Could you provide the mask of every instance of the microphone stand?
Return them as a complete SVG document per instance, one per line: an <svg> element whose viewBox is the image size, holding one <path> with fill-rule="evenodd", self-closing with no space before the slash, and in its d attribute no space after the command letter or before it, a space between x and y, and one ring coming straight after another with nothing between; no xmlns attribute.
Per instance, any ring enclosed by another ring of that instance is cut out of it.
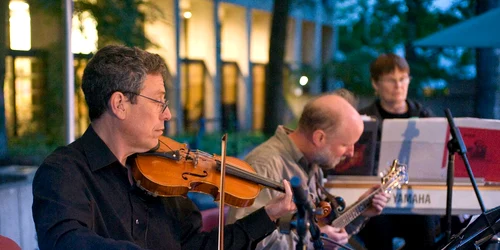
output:
<svg viewBox="0 0 500 250"><path fill-rule="evenodd" d="M484 214L486 210L481 197L473 174L466 154L467 150L465 144L458 128L455 126L451 112L449 109L445 109L445 114L450 128L450 132L453 138L448 142L447 146L449 151L447 171L447 191L446 214L447 222L446 239L448 242L451 238L451 215L452 197L452 193L454 177L454 157L455 153L459 153L464 163L477 198L482 212Z"/></svg>
<svg viewBox="0 0 500 250"><path fill-rule="evenodd" d="M299 177L294 176L290 181L292 187L294 200L297 208L296 219L296 231L299 237L299 239L296 245L296 250L302 250L306 249L307 244L305 244L304 240L306 235L307 229L307 223L306 218L309 218L312 211L312 208L308 202L307 195L305 191L302 187L301 181Z"/></svg>
<svg viewBox="0 0 500 250"><path fill-rule="evenodd" d="M307 243L303 242L308 228L311 235L311 239L315 250L323 250L324 246L323 239L342 248L352 250L352 249L331 239L322 235L319 227L316 222L315 215L315 211L309 200L307 198L308 194L302 187L300 177L294 176L290 181L293 192L294 201L297 208L296 219L296 223L290 223L291 217L286 217L284 221L280 221L280 231L283 233L289 233L293 224L299 237L298 243L296 245L296 250L301 250L306 249Z"/></svg>
<svg viewBox="0 0 500 250"><path fill-rule="evenodd" d="M317 224L312 221L311 224L313 228L309 227L311 234L311 239L314 243L313 242L314 249L324 249L324 240L332 244L338 246L340 249L355 250L347 246L339 243L329 238L325 234L321 233ZM297 229L297 220L292 220L294 216L293 215L289 215L280 218L279 223L279 229L280 233L285 234L289 234L292 229ZM304 244L297 246L297 248L301 248ZM301 226L306 226L305 224Z"/></svg>
<svg viewBox="0 0 500 250"><path fill-rule="evenodd" d="M309 229L311 236L311 240L313 243L314 249L319 250L320 250L324 249L324 245L322 240L321 237L321 233L319 227L316 222L314 216L314 214L311 207L307 214L309 218Z"/></svg>
<svg viewBox="0 0 500 250"><path fill-rule="evenodd" d="M297 206L298 211L297 209L296 227L296 231L299 237L299 239L296 246L296 250L305 250L306 248L305 239L307 227L307 224L305 218L305 210L303 209L299 209L299 206Z"/></svg>

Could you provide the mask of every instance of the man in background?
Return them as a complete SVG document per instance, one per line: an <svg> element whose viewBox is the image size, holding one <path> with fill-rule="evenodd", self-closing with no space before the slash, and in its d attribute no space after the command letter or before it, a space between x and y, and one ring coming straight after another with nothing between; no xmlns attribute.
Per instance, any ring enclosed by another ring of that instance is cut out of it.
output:
<svg viewBox="0 0 500 250"><path fill-rule="evenodd" d="M296 130L292 130L283 126L278 126L275 135L249 153L244 160L250 164L260 176L279 182L296 177L300 178L302 188L308 192L314 204L318 204L320 200L324 200L326 195L323 186L323 170L332 168L345 158L353 155L354 145L363 131L363 122L360 115L348 100L355 100L349 91L343 91L322 95L314 98L306 104L302 113ZM345 228L337 228L320 220L318 224L321 232L330 239L341 244L346 244L350 236L358 231L367 219L381 213L388 199L388 195L383 192L377 192L380 185L376 185L359 198L361 199L376 191L370 206L360 216L356 218ZM257 249L295 249L299 237L293 230L288 234L283 234L276 230L257 245ZM280 194L276 191L268 189L263 189L250 208L230 208L228 216L228 222L232 222L254 211ZM323 241L327 249L337 249L338 246L327 241ZM305 240L308 249L314 249L308 233Z"/></svg>
<svg viewBox="0 0 500 250"><path fill-rule="evenodd" d="M378 121L378 128L375 166L378 166L379 159L382 124L383 119L419 117L429 117L434 116L432 111L416 101L407 98L409 85L411 81L410 71L410 67L405 59L395 54L390 53L381 55L370 65L371 82L376 94L377 98L372 104L359 110L359 114L375 117ZM368 221L366 225L361 231L359 235L368 249L385 250L393 250L393 237L402 237L405 241L404 249L427 250L436 249L435 239L440 218L439 216L416 215L382 215Z"/></svg>

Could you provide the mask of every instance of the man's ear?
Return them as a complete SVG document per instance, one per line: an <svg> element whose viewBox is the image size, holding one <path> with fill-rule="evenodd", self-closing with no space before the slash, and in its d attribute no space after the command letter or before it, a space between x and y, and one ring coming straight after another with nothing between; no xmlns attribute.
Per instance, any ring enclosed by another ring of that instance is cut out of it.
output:
<svg viewBox="0 0 500 250"><path fill-rule="evenodd" d="M373 79L371 79L371 82L372 86L376 92L378 91L378 87L377 82Z"/></svg>
<svg viewBox="0 0 500 250"><path fill-rule="evenodd" d="M119 118L120 119L124 119L126 114L126 110L128 107L129 102L127 97L122 93L117 91L112 94L109 100L109 108L113 115Z"/></svg>
<svg viewBox="0 0 500 250"><path fill-rule="evenodd" d="M323 146L326 142L326 134L323 130L319 129L318 129L313 132L312 137L313 144L316 146Z"/></svg>

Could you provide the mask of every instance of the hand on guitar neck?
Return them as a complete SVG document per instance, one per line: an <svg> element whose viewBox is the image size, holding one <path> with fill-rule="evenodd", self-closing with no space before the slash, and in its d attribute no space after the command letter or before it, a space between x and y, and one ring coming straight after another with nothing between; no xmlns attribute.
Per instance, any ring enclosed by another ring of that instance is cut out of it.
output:
<svg viewBox="0 0 500 250"><path fill-rule="evenodd" d="M368 190L360 197L359 201L361 201L367 198L371 200L370 204L361 214L362 216L367 217L372 217L381 214L381 213L383 209L386 205L390 197L388 193L384 192L383 188L381 184L374 186Z"/></svg>
<svg viewBox="0 0 500 250"><path fill-rule="evenodd" d="M345 233L346 235L344 227L354 220L360 215L369 218L380 214L388 201L390 197L388 193L384 192L382 188L382 184L378 184L367 190L359 199L354 205L350 207L343 213L332 221L331 217L327 217L318 219L318 224L322 233L325 233L328 237L332 239L339 238Z"/></svg>
<svg viewBox="0 0 500 250"><path fill-rule="evenodd" d="M374 186L361 195L357 202L346 209L339 215L335 218L327 217L318 220L318 224L322 233L324 233L330 238L338 238L340 234L346 231L343 229L350 223L361 215L367 217L372 217L380 214L390 198L389 193L396 188L400 188L403 184L407 184L408 180L406 165L401 165L395 159L387 174L382 179L382 183Z"/></svg>

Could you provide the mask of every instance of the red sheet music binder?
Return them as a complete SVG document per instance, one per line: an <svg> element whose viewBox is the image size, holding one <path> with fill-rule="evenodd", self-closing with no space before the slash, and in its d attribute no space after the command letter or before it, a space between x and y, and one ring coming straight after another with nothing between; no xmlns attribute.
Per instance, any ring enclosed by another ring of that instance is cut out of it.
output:
<svg viewBox="0 0 500 250"><path fill-rule="evenodd" d="M481 177L490 182L500 182L499 166L500 162L500 153L497 152L500 147L500 130L474 127L467 126L468 124L464 126L457 125L463 138L464 143L467 149L467 156L473 173L475 177ZM455 177L468 177L468 174L462 159L455 159ZM450 140L449 130L448 132L447 140ZM461 121L459 118L459 123L467 123ZM444 153L447 154L447 148Z"/></svg>
<svg viewBox="0 0 500 250"><path fill-rule="evenodd" d="M375 172L375 154L377 147L377 120L369 120L364 122L364 130L359 140L355 145L354 153L353 157L346 159L340 163L332 170L328 170L327 173L329 175L377 175Z"/></svg>

